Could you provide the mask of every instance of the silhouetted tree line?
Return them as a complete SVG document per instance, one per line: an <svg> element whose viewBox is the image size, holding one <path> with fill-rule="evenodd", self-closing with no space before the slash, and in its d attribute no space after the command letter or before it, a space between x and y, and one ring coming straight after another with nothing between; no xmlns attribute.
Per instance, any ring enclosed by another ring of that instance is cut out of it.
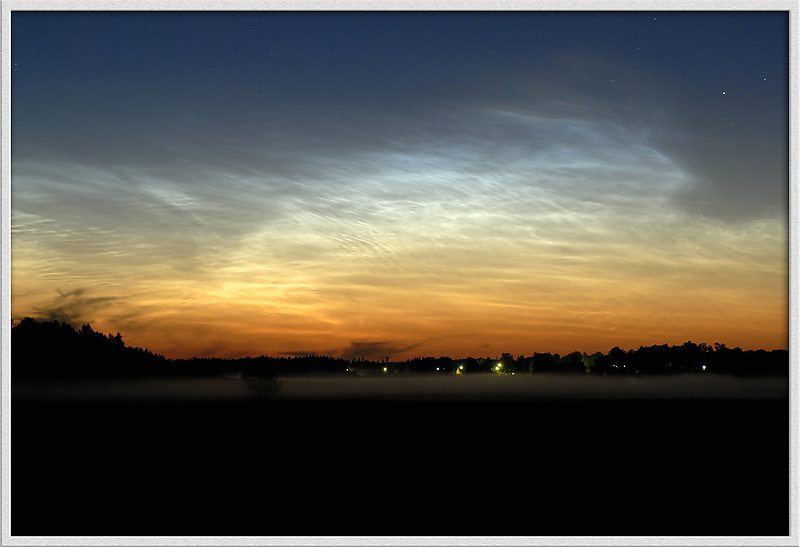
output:
<svg viewBox="0 0 800 547"><path fill-rule="evenodd" d="M494 373L498 374L545 373L612 375L696 373L715 373L745 376L788 375L790 353L786 350L743 350L716 343L712 346L687 342L679 346L655 345L626 351L614 346L607 354L574 352L566 355L540 353L514 358L510 353L503 353L500 358L479 358L453 359L449 357L420 357L400 362L391 362L387 359L375 361L362 358L349 360L327 356L266 357L168 359L147 349L126 346L120 333L106 335L95 331L87 324L76 330L68 324L55 321L39 321L27 318L11 328L12 378L105 378L182 376L219 377L228 375L241 376L261 389L271 389L268 379L283 375L333 374L380 374L425 373L455 374Z"/></svg>
<svg viewBox="0 0 800 547"><path fill-rule="evenodd" d="M260 357L248 357L237 359L209 358L171 359L142 348L126 346L120 333L107 335L94 331L89 323L76 330L66 322L46 321L25 318L11 328L11 370L13 379L107 378L158 377L219 377L227 375L240 375L245 378L270 378L282 374L347 373L349 361L325 356L306 356L286 358Z"/></svg>
<svg viewBox="0 0 800 547"><path fill-rule="evenodd" d="M12 379L27 378L67 378L118 377L158 374L167 363L167 359L146 349L126 346L120 333L107 335L94 331L89 324L83 325L79 331L65 322L51 321L40 322L27 317L11 329L11 369Z"/></svg>
<svg viewBox="0 0 800 547"><path fill-rule="evenodd" d="M666 374L675 373L706 372L746 376L789 375L789 350L743 350L739 347L729 348L720 343L715 343L713 347L703 343L697 344L687 342L680 346L656 345L625 351L617 347L610 350L608 354L597 356L591 369L593 373L608 374Z"/></svg>

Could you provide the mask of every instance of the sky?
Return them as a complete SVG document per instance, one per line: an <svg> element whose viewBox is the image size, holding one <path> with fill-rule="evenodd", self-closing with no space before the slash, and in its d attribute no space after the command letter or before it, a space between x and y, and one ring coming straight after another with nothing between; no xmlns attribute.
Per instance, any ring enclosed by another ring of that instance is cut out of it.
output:
<svg viewBox="0 0 800 547"><path fill-rule="evenodd" d="M418 356L487 357L637 348L642 345L719 342L744 349L789 349L788 12L30 12L14 11L11 20L11 316L91 324L98 332L122 333L126 343L174 358L312 354L402 360Z"/></svg>

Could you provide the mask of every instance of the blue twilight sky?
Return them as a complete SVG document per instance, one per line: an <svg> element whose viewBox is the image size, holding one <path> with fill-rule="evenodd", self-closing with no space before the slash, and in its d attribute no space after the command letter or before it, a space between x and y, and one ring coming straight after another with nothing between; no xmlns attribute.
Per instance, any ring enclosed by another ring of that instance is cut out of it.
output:
<svg viewBox="0 0 800 547"><path fill-rule="evenodd" d="M615 345L722 341L732 346L787 347L788 270L788 12L12 12L11 26L12 318L35 316L89 323L170 356L281 353L486 355L502 351L606 351Z"/></svg>

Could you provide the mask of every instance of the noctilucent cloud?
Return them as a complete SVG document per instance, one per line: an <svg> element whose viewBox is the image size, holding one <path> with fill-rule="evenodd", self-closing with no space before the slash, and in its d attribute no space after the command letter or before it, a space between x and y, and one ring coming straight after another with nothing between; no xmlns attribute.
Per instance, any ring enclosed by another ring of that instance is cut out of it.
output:
<svg viewBox="0 0 800 547"><path fill-rule="evenodd" d="M124 334L126 343L172 357L319 354L349 357L488 356L635 348L641 345L720 342L745 349L788 348L788 12L382 12L114 12L14 12L11 18L11 318L54 319Z"/></svg>

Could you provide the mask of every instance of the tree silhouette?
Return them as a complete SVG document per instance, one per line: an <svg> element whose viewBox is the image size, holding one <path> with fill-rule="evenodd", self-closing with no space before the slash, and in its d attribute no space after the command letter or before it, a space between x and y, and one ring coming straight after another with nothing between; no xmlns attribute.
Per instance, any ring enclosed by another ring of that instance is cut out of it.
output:
<svg viewBox="0 0 800 547"><path fill-rule="evenodd" d="M120 332L115 336L95 332L89 324L84 325L76 332L70 325L56 321L39 322L30 318L26 318L11 329L12 359L12 378L34 378L43 379L141 376L156 374L166 371L166 359L149 351L125 346Z"/></svg>
<svg viewBox="0 0 800 547"><path fill-rule="evenodd" d="M561 370L562 372L578 374L586 373L586 367L584 363L584 355L580 352L575 351L561 358Z"/></svg>
<svg viewBox="0 0 800 547"><path fill-rule="evenodd" d="M278 392L280 385L277 379L279 367L277 363L265 358L259 359L246 359L242 372L242 376L249 390L260 396L270 395Z"/></svg>
<svg viewBox="0 0 800 547"><path fill-rule="evenodd" d="M555 356L548 352L546 353L534 353L532 360L531 368L532 372L541 373L547 373L558 372L559 368L559 359Z"/></svg>
<svg viewBox="0 0 800 547"><path fill-rule="evenodd" d="M624 350L616 345L606 355L599 352L589 355L575 351L564 356L547 352L534 352L530 357L520 356L515 359L510 353L504 353L498 358L469 358L457 360L447 357L417 357L404 362L357 360L311 355L290 357L247 357L239 359L203 358L169 360L146 349L126 346L121 333L104 335L85 323L77 332L70 324L25 318L11 328L12 364L12 379L101 378L187 376L219 377L239 372L254 390L268 392L275 386L272 379L283 374L344 374L356 370L362 373L395 374L404 372L469 374L482 372L523 373L565 373L605 375L636 374L714 373L744 376L788 375L789 354L787 350L755 350L745 351L717 342L712 346L688 341L679 346L660 345L642 346L635 350Z"/></svg>

